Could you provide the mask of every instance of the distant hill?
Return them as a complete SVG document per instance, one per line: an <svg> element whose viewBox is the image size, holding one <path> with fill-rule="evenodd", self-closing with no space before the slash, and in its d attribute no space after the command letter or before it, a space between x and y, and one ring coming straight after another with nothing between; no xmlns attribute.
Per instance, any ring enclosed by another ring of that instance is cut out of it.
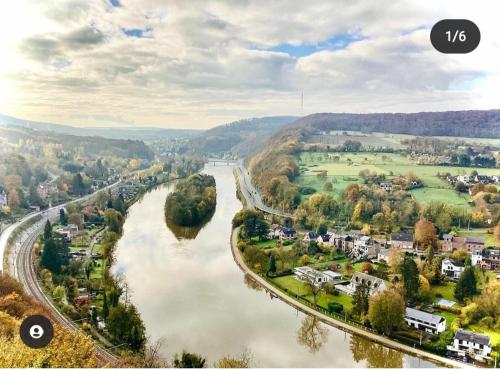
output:
<svg viewBox="0 0 500 369"><path fill-rule="evenodd" d="M22 127L42 131L48 131L79 136L97 136L109 138L122 139L155 140L154 139L169 137L177 137L181 136L186 137L197 135L202 131L198 130L178 129L148 128L124 127L76 127L60 124L24 120L9 116L0 114L0 125L6 125L16 127Z"/></svg>
<svg viewBox="0 0 500 369"><path fill-rule="evenodd" d="M50 131L38 130L21 127L5 126L0 126L0 138L12 144L16 144L21 140L25 142L29 141L33 142L32 149L35 152L42 146L46 144L55 144L59 146L64 150L69 152L76 151L84 153L90 157L113 156L130 159L143 159L150 160L154 158L154 153L142 140L116 139L94 136L80 136L72 135Z"/></svg>
<svg viewBox="0 0 500 369"><path fill-rule="evenodd" d="M259 147L282 127L300 118L296 116L272 116L268 117L245 119L218 126L203 132L196 139L196 146L198 151L204 154L217 154L229 152L234 154L243 156L253 151Z"/></svg>
<svg viewBox="0 0 500 369"><path fill-rule="evenodd" d="M313 131L324 131L343 130L369 132L378 132L424 136L451 136L485 138L500 138L500 109L490 110L450 111L442 112L396 113L350 114L346 113L322 113L309 115L299 119L286 129L293 128L301 128Z"/></svg>

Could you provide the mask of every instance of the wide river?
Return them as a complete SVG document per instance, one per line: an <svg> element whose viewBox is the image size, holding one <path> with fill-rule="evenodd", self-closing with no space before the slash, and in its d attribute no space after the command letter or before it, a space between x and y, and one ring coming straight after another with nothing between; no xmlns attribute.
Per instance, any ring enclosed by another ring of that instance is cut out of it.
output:
<svg viewBox="0 0 500 369"><path fill-rule="evenodd" d="M237 356L246 351L251 354L253 366L284 367L434 367L432 363L371 342L363 338L347 334L340 330L317 322L277 299L271 299L265 291L257 289L245 280L244 275L234 262L230 248L231 221L234 215L242 206L236 195L236 187L231 166L207 166L204 172L214 176L217 184L217 209L209 223L191 240L178 240L164 222L164 205L167 194L172 191L174 184L164 185L148 193L130 208L124 227L124 234L117 247L114 272L123 274L128 284L132 303L137 307L145 324L148 336L153 340L165 338L164 354L169 357L183 350L197 352L208 358L208 363L210 367L217 359L227 355Z"/></svg>

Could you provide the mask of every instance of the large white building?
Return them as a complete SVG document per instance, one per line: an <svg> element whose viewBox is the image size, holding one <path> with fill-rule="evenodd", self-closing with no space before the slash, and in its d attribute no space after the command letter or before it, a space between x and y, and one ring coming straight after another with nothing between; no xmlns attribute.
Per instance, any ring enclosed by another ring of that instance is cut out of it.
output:
<svg viewBox="0 0 500 369"><path fill-rule="evenodd" d="M314 284L315 286L320 287L325 283L332 282L339 282L342 278L341 274L332 271L326 270L328 271L319 271L308 266L303 266L294 268L295 278L299 280Z"/></svg>
<svg viewBox="0 0 500 369"><path fill-rule="evenodd" d="M381 292L387 288L386 282L382 279L365 273L356 272L348 285L336 285L335 288L340 291L350 295L353 295L358 285L363 284L367 286L370 290L370 295Z"/></svg>
<svg viewBox="0 0 500 369"><path fill-rule="evenodd" d="M461 330L458 330L455 335L454 340L452 345L447 346L448 353L454 356L463 357L467 356L480 361L484 361L489 359L492 348L490 343L490 339L488 336L467 331Z"/></svg>
<svg viewBox="0 0 500 369"><path fill-rule="evenodd" d="M437 315L432 314L415 309L406 307L406 311L405 320L410 327L414 328L430 333L434 334L438 334L446 330L446 322L444 317Z"/></svg>
<svg viewBox="0 0 500 369"><path fill-rule="evenodd" d="M454 280L459 279L461 275L465 269L465 266L462 264L450 259L444 259L442 262L442 266L441 270L442 274L446 276L447 278L456 279Z"/></svg>

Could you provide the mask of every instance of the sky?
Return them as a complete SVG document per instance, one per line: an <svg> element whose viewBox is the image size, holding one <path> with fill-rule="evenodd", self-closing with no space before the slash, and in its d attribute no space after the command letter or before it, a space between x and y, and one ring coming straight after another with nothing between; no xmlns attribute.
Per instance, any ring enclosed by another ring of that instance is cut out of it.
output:
<svg viewBox="0 0 500 369"><path fill-rule="evenodd" d="M82 126L191 128L204 129L243 118L277 115L303 115L320 112L409 112L500 108L500 1L490 1L331 0L303 1L236 0L230 1L78 0L58 1L18 0L0 4L0 113L30 120ZM443 18L467 18L476 23L481 31L481 43L473 53L462 55L441 54L432 47L429 38L431 26ZM301 108L301 93L305 98Z"/></svg>

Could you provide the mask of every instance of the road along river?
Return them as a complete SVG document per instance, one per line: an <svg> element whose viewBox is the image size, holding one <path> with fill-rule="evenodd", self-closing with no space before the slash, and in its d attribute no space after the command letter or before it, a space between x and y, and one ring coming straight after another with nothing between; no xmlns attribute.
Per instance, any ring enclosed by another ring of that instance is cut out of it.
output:
<svg viewBox="0 0 500 369"><path fill-rule="evenodd" d="M164 222L164 205L167 194L174 188L175 184L164 185L148 193L130 208L124 227L124 234L117 246L114 272L123 274L129 286L131 302L137 307L146 325L147 333L152 339L166 338L165 354L169 356L183 350L194 351L208 358L208 366L213 366L214 361L226 355L236 356L248 350L253 358L252 366L282 367L434 367L433 363L372 342L362 337L351 335L307 316L277 299L273 299L253 283L245 280L244 275L233 259L230 243L232 217L242 207L236 196L236 187L231 166L207 166L205 172L214 176L217 183L217 208L212 219L197 235L195 239L177 239Z"/></svg>

